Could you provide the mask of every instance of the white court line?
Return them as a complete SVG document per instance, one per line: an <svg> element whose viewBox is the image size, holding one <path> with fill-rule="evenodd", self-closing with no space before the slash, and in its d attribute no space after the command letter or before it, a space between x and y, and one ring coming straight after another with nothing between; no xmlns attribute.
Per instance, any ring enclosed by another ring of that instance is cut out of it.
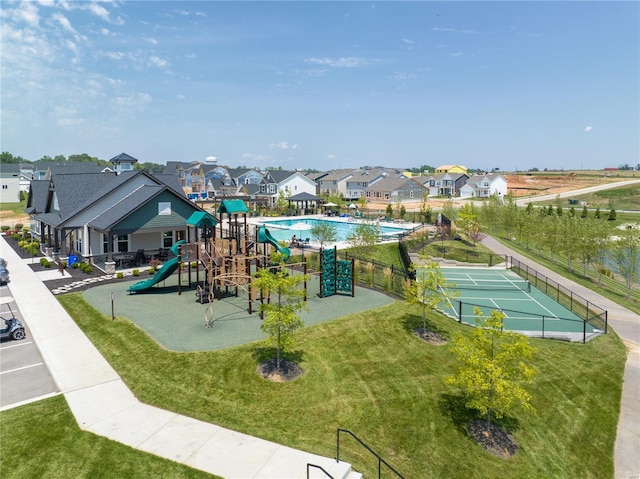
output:
<svg viewBox="0 0 640 479"><path fill-rule="evenodd" d="M457 319L459 317L458 313L452 303L449 297L445 292L445 290L441 287L439 285L440 291L441 289L441 294L443 294L449 304L449 305L451 309L454 313L454 315Z"/></svg>
<svg viewBox="0 0 640 479"><path fill-rule="evenodd" d="M39 366L44 364L45 363L42 362L38 363L30 365L17 368L10 370L0 372L0 375L15 372L26 369Z"/></svg>
<svg viewBox="0 0 640 479"><path fill-rule="evenodd" d="M24 346L26 345L33 344L32 340L28 342L23 342L18 344L14 344L2 347L0 347L0 350L3 350L18 347Z"/></svg>

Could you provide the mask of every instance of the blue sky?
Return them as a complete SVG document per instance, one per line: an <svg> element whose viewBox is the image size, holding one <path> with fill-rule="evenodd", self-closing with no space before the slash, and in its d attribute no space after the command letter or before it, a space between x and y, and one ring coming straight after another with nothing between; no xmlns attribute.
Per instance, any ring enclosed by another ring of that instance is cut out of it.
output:
<svg viewBox="0 0 640 479"><path fill-rule="evenodd" d="M233 166L331 169L377 165L407 167L457 163L472 168L509 170L542 169L596 169L640 162L640 2L314 2L30 1L4 1L1 10L1 150L33 160L48 156L86 153L106 160L124 151L143 162L200 161L214 155L221 164Z"/></svg>

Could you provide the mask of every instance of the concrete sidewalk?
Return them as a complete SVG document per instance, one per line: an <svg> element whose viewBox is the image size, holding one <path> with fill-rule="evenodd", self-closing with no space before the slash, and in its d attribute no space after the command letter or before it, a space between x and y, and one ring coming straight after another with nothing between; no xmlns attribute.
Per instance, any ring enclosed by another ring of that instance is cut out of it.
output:
<svg viewBox="0 0 640 479"><path fill-rule="evenodd" d="M321 466L335 478L361 478L360 474L352 472L349 464L266 441L141 403L80 329L29 266L0 237L0 256L8 261L11 274L9 288L26 321L58 388L64 395L79 425L83 429L147 452L229 479L287 479L307 477L307 463ZM312 468L309 473L312 478L327 477L318 469Z"/></svg>
<svg viewBox="0 0 640 479"><path fill-rule="evenodd" d="M615 449L615 479L640 479L640 316L629 310L581 285L567 279L530 259L519 254L488 235L481 243L498 254L511 256L528 265L596 305L608 311L608 325L620 336L627 346L628 353L625 369L620 412Z"/></svg>

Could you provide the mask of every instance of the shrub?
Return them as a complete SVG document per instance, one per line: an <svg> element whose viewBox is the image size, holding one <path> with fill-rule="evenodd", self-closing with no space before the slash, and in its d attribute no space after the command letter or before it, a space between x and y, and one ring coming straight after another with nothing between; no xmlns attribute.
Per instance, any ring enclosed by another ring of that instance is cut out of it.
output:
<svg viewBox="0 0 640 479"><path fill-rule="evenodd" d="M155 268L152 267L147 270L149 275L154 275L156 271Z"/></svg>
<svg viewBox="0 0 640 479"><path fill-rule="evenodd" d="M132 272L133 276L137 277L138 275L139 277L140 273L139 269L134 269Z"/></svg>
<svg viewBox="0 0 640 479"><path fill-rule="evenodd" d="M15 226L15 230L17 231L21 230L24 226L22 223L16 223Z"/></svg>
<svg viewBox="0 0 640 479"><path fill-rule="evenodd" d="M6 232L10 230L10 227L7 225L2 225L1 230L1 231L6 233Z"/></svg>
<svg viewBox="0 0 640 479"><path fill-rule="evenodd" d="M122 279L124 276L123 272L118 272L116 275L116 276L118 279Z"/></svg>
<svg viewBox="0 0 640 479"><path fill-rule="evenodd" d="M74 269L78 269L80 265L81 264L77 262L73 264L72 267Z"/></svg>
<svg viewBox="0 0 640 479"><path fill-rule="evenodd" d="M20 235L17 233L13 233L11 236L11 237L14 241L18 241L20 239Z"/></svg>

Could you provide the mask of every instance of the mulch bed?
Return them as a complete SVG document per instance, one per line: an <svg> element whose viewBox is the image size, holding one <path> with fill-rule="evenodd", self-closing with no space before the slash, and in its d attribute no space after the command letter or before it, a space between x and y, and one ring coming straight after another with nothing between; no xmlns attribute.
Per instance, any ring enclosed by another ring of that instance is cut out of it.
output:
<svg viewBox="0 0 640 479"><path fill-rule="evenodd" d="M257 367L257 371L260 376L265 379L276 382L287 382L292 381L304 374L303 368L296 363L292 361L284 359L280 359L280 368L278 369L276 365L278 361L274 358L259 364Z"/></svg>
<svg viewBox="0 0 640 479"><path fill-rule="evenodd" d="M483 447L487 451L498 457L506 459L510 458L517 452L518 448L517 444L513 437L501 428L501 427L483 420L479 420L467 424L467 430L477 443Z"/></svg>
<svg viewBox="0 0 640 479"><path fill-rule="evenodd" d="M107 276L104 272L94 266L92 273L86 273L77 268L66 268L65 272L71 276L58 279L43 281L43 284L51 291L70 284L93 278L97 278ZM45 267L39 262L43 255L33 256L29 253L18 246L18 242L11 239L7 238L7 242L22 259L29 260L33 260L27 262L28 266L35 272L48 271L57 271L58 267L58 263L52 262L49 268ZM142 271L140 277L136 278L130 275L118 279L115 275L106 281L107 283L131 281L138 279L145 279L146 272ZM73 288L72 292L80 292L95 286L95 282L77 286ZM101 284L105 283L103 280Z"/></svg>
<svg viewBox="0 0 640 479"><path fill-rule="evenodd" d="M438 346L446 344L446 338L441 334L437 332L432 330L420 327L413 330L414 334L426 342L433 345L438 345Z"/></svg>

